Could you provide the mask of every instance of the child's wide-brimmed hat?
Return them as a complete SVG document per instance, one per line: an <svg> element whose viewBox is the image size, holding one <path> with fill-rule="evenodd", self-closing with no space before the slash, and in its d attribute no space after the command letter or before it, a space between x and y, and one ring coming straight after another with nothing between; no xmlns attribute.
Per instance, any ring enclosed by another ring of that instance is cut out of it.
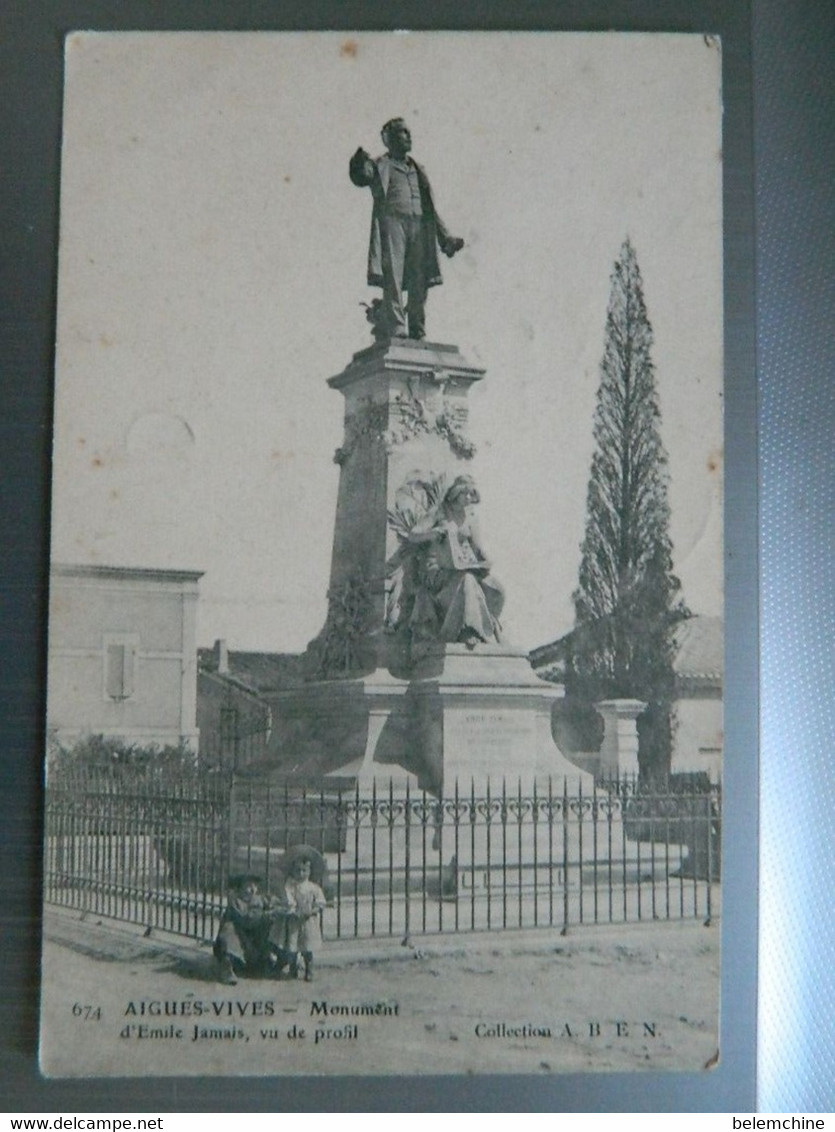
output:
<svg viewBox="0 0 835 1132"><path fill-rule="evenodd" d="M280 862L282 871L287 878L291 876L297 863L302 860L309 861L311 868L311 880L323 887L327 874L327 864L321 852L312 846L304 844L298 844L287 849Z"/></svg>
<svg viewBox="0 0 835 1132"><path fill-rule="evenodd" d="M232 874L228 878L228 887L231 889L239 889L248 882L252 882L259 885L263 884L263 877L254 873L243 872L243 873Z"/></svg>

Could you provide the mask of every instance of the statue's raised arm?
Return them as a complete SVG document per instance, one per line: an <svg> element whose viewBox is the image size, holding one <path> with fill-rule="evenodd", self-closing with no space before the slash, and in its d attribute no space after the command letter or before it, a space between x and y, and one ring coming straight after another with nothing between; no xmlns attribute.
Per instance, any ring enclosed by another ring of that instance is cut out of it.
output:
<svg viewBox="0 0 835 1132"><path fill-rule="evenodd" d="M372 184L375 174L375 165L370 155L363 149L359 147L351 158L349 165L349 176L352 182L359 187L366 187Z"/></svg>
<svg viewBox="0 0 835 1132"><path fill-rule="evenodd" d="M386 123L381 133L387 151L375 160L360 146L349 160L349 177L358 187L371 187L373 207L367 278L369 285L383 288L383 299L374 318L376 338L407 337L419 339L425 338L425 305L428 288L442 283L437 249L452 258L465 244L462 238L451 235L437 213L429 180L421 166L410 156L411 134L403 119L395 118Z"/></svg>

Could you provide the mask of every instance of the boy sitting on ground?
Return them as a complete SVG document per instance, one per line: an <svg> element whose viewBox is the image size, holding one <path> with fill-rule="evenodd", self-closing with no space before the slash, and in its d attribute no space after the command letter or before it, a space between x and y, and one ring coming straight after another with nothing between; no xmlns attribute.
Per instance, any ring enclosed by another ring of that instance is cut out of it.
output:
<svg viewBox="0 0 835 1132"><path fill-rule="evenodd" d="M219 968L219 980L226 985L236 985L238 975L255 976L268 973L276 966L276 950L271 940L271 932L282 915L281 906L260 892L261 878L253 874L238 874L229 878L228 903L212 950Z"/></svg>

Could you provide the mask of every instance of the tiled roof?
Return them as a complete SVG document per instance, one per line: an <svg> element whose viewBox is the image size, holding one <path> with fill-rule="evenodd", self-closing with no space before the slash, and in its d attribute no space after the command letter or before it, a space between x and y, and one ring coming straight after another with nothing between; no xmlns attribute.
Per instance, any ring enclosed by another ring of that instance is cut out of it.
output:
<svg viewBox="0 0 835 1132"><path fill-rule="evenodd" d="M675 663L676 674L683 678L692 678L722 680L724 664L723 642L724 628L722 617L694 616L680 624L677 630L678 650Z"/></svg>
<svg viewBox="0 0 835 1132"><path fill-rule="evenodd" d="M681 622L676 631L678 646L674 664L676 674L680 679L721 681L723 674L723 638L724 626L722 617L697 615ZM567 647L571 633L530 651L531 662L536 670L552 670L555 676L559 678L564 669Z"/></svg>
<svg viewBox="0 0 835 1132"><path fill-rule="evenodd" d="M235 651L230 650L228 654L229 675L235 682L260 694L265 694L300 685L303 681L302 658L299 654ZM198 649L198 666L201 671L217 673L217 657L214 649Z"/></svg>

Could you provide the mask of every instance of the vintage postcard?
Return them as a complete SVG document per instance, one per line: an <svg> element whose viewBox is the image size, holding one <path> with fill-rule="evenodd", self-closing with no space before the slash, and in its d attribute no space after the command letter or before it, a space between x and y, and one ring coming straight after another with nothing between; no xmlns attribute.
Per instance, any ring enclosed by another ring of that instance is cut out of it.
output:
<svg viewBox="0 0 835 1132"><path fill-rule="evenodd" d="M62 162L49 639L41 1068L48 1077L708 1071L719 1062L723 692L723 285L721 41L708 35L601 33L176 33L75 33L67 39Z"/></svg>

